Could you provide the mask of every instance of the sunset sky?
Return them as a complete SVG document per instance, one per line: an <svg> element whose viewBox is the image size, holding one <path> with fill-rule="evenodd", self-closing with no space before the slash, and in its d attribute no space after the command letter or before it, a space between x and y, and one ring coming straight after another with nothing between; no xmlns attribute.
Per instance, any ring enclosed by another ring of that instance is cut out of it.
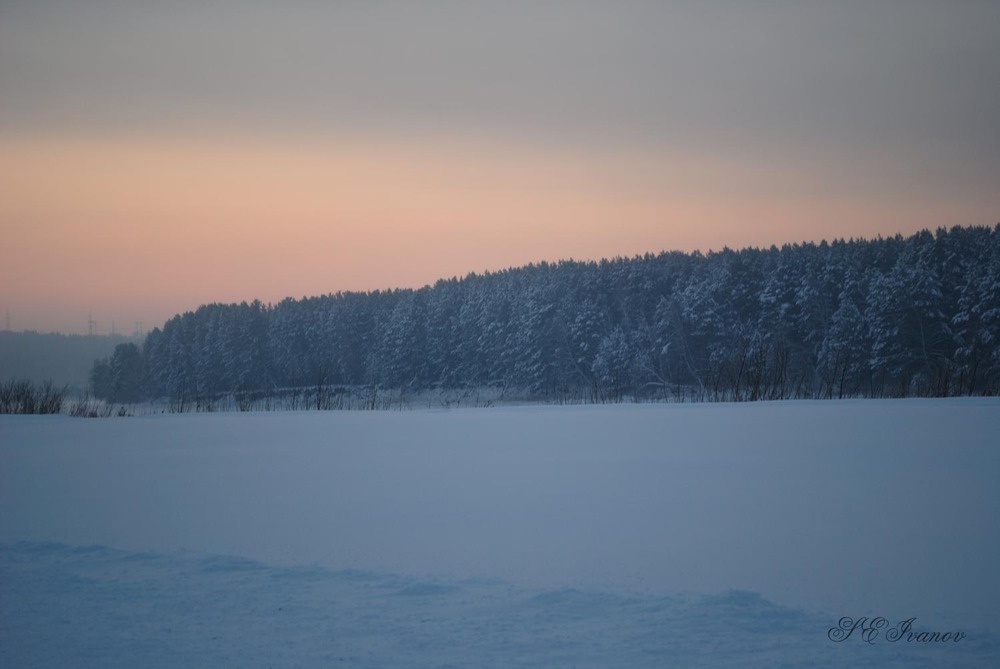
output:
<svg viewBox="0 0 1000 669"><path fill-rule="evenodd" d="M893 234L952 225L994 225L1000 216L1000 2L319 2L0 0L0 310L9 310L12 329L85 333L90 312L100 333L161 325L166 318L208 302L271 301L340 291L422 286L441 278L561 258L590 259L676 249L690 251Z"/></svg>

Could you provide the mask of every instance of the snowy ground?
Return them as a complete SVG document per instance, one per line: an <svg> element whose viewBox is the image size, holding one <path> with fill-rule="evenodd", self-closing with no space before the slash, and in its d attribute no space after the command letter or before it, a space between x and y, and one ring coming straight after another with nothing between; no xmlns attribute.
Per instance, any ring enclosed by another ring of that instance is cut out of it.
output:
<svg viewBox="0 0 1000 669"><path fill-rule="evenodd" d="M993 399L500 408L482 410L171 415L97 420L0 416L0 666L421 666L996 666L1000 658L1000 401ZM881 616L890 623L870 645L858 633L838 644L827 637L841 617ZM966 632L959 643L886 642L887 629L915 616L914 631Z"/></svg>

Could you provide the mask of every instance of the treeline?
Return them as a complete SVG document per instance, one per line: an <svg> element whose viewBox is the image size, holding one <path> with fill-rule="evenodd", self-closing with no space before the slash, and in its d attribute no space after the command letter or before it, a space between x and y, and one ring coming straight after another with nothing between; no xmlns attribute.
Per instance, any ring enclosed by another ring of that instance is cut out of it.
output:
<svg viewBox="0 0 1000 669"><path fill-rule="evenodd" d="M677 252L601 261L548 263L442 281L421 289L334 294L273 304L212 304L175 317L148 335L142 348L125 344L94 368L95 393L114 402L150 397L194 400L228 393L313 387L318 398L325 387L407 390L483 387L507 388L523 397L601 401L635 399L745 400L809 398L995 395L1000 391L1000 227L924 231L913 236L690 254Z"/></svg>

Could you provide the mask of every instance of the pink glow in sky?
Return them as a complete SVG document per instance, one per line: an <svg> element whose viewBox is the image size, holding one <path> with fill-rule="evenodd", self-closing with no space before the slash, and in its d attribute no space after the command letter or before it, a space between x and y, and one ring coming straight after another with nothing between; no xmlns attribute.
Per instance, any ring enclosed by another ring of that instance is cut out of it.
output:
<svg viewBox="0 0 1000 669"><path fill-rule="evenodd" d="M703 156L659 156L564 152L481 144L475 147L430 142L199 143L63 141L8 142L0 156L0 219L4 220L6 256L0 274L4 304L36 328L82 332L91 311L104 332L115 318L124 331L140 320L151 326L203 303L259 299L267 301L347 290L418 287L441 278L559 258L592 259L673 249L704 250L911 231L945 221L976 222L978 212L967 203L911 196L901 203L873 195L850 198L795 174L794 165L779 166L775 175L749 165Z"/></svg>
<svg viewBox="0 0 1000 669"><path fill-rule="evenodd" d="M1000 11L994 6L905 3L906 13L829 3L705 5L701 3L582 3L504 9L504 3L255 3L252 11L232 0L205 7L97 0L50 8L44 3L10 3L0 7L0 305L11 313L11 328L83 333L92 312L99 332L130 331L138 320L148 329L199 304L426 285L441 278L565 258L590 259L673 250L706 250L905 233L942 226L996 223L1000 218L1000 141L994 127L1000 115Z"/></svg>

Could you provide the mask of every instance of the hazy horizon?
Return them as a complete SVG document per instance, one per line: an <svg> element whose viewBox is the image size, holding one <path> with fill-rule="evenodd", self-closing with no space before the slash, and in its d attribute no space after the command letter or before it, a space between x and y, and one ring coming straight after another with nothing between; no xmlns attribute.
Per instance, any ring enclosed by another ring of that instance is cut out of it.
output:
<svg viewBox="0 0 1000 669"><path fill-rule="evenodd" d="M172 4L108 1L38 3L0 0L0 309L9 310L11 329L84 334L91 314L100 333L151 328L200 305L421 286L439 279L563 259L589 260L674 250L691 251L903 234L958 225L993 225L1000 221L1000 88L1000 5L993 3L539 3L518 7L486 2L369 3L246 3Z"/></svg>

